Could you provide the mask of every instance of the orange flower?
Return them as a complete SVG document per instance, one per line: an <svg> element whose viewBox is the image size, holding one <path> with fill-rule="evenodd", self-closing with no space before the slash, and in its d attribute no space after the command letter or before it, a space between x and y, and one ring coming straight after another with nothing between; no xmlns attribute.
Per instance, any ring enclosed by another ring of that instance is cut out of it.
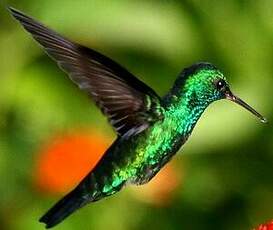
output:
<svg viewBox="0 0 273 230"><path fill-rule="evenodd" d="M273 230L273 219L272 221L265 224L260 225L259 227L254 230Z"/></svg>
<svg viewBox="0 0 273 230"><path fill-rule="evenodd" d="M92 170L104 153L107 148L110 144L110 141L106 138L94 132L88 133L81 131L55 137L42 149L38 155L34 172L34 181L35 183L41 191L49 193L62 193L66 192L80 182L83 177L87 175L88 172Z"/></svg>

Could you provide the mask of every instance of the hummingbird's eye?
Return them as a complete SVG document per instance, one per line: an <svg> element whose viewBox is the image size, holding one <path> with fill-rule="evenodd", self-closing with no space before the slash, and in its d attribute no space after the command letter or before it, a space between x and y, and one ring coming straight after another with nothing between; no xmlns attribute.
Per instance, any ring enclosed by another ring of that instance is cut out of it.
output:
<svg viewBox="0 0 273 230"><path fill-rule="evenodd" d="M225 88L226 87L226 83L223 79L219 79L215 81L215 85L217 89L217 90L221 90Z"/></svg>

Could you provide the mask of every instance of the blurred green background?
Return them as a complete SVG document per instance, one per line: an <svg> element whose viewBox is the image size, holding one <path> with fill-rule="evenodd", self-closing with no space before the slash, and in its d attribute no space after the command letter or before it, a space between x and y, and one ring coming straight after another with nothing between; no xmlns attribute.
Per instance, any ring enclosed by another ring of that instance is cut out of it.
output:
<svg viewBox="0 0 273 230"><path fill-rule="evenodd" d="M60 33L73 40L97 50L114 59L156 90L160 95L164 95L172 85L181 69L198 61L207 61L213 63L223 71L228 79L234 92L268 118L269 124L263 125L257 119L236 105L226 101L219 101L210 106L203 115L188 142L174 159L174 175L166 174L177 179L175 189L158 198L159 202L144 202L152 196L145 193L139 198L142 188L134 189L128 187L117 195L85 207L58 226L56 229L97 229L129 230L148 229L228 229L237 230L250 229L273 218L273 106L272 102L273 68L273 0L235 0L219 1L215 0L157 1L119 1L83 0L76 1L54 0L41 1L29 0L13 1L1 1L0 10L0 192L0 229L7 230L44 229L43 225L37 222L39 217L63 195L59 193L47 193L38 188L33 181L37 169L36 161L40 149L55 135L77 129L84 129L103 134L105 138L114 139L114 133L101 113L89 100L68 78L21 27L11 17L4 6L10 5L32 16ZM156 190L166 185L164 181L151 189Z"/></svg>

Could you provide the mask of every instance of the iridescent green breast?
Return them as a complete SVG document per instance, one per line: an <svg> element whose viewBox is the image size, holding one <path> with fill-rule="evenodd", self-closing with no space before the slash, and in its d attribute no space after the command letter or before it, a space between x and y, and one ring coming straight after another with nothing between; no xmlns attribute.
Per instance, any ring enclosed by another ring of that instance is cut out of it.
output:
<svg viewBox="0 0 273 230"><path fill-rule="evenodd" d="M204 110L215 98L212 87L214 78L212 76L221 75L221 73L213 67L200 68L203 66L197 66L198 68L189 73L185 72L178 78L174 86L168 95L163 100L163 106L164 110L163 115L164 118L156 122L138 135L131 137L127 140L120 142L115 154L119 158L114 160L114 170L108 186L113 187L130 182L136 184L142 184L147 182L164 166L186 141ZM187 74L192 76L186 78Z"/></svg>
<svg viewBox="0 0 273 230"><path fill-rule="evenodd" d="M118 149L119 155L122 159L115 163L116 164L113 176L112 185L116 186L124 181L136 184L142 184L148 182L171 158L179 149L187 139L197 120L194 116L188 119L192 111L185 109L185 108L179 112L171 107L170 109L165 112L165 116L163 120L157 122L152 126L147 129L140 135L134 137L120 144Z"/></svg>

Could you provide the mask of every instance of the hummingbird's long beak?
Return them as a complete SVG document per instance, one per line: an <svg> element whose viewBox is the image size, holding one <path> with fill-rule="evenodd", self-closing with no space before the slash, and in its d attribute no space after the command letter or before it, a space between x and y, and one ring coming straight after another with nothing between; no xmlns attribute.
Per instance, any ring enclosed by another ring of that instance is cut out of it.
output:
<svg viewBox="0 0 273 230"><path fill-rule="evenodd" d="M233 94L230 90L231 89L227 88L225 93L226 99L230 100L243 107L249 111L254 115L259 118L261 122L266 123L267 121L268 120L264 117L254 109L245 102L238 97Z"/></svg>

